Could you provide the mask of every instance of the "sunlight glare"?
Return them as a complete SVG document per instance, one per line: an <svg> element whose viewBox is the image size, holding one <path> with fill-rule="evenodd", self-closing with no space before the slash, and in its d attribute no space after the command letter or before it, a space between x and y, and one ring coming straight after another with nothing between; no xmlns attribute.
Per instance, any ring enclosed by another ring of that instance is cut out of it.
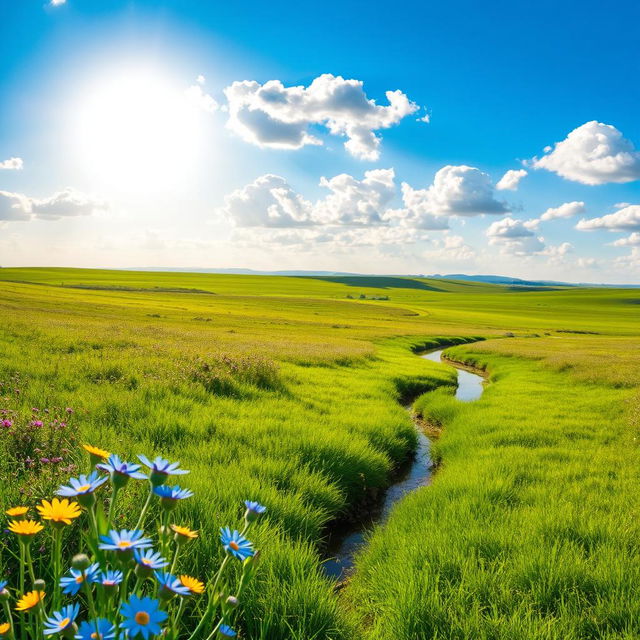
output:
<svg viewBox="0 0 640 640"><path fill-rule="evenodd" d="M79 159L85 171L101 182L129 191L143 191L155 188L175 187L183 183L195 161L198 144L198 115L187 99L183 88L153 69L140 68L119 71L102 78L86 90L73 122Z"/></svg>

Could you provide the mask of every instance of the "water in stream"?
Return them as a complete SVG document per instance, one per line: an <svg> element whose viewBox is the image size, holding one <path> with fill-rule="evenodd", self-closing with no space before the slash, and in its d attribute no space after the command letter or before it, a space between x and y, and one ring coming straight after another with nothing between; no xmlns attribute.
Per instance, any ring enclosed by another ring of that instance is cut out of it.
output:
<svg viewBox="0 0 640 640"><path fill-rule="evenodd" d="M369 522L361 522L357 529L348 531L341 535L336 536L330 542L328 551L329 559L324 562L324 570L327 575L340 581L344 579L352 569L355 555L364 543L367 532L375 525L385 522L393 506L408 493L430 483L432 464L430 453L430 440L416 424L418 439L418 443L414 458L407 470L396 482L387 489L380 509ZM451 362L443 360L442 355L444 348L421 355L420 357L436 362L446 362L457 369L457 386L455 395L456 399L465 402L476 400L482 395L484 381L483 377Z"/></svg>

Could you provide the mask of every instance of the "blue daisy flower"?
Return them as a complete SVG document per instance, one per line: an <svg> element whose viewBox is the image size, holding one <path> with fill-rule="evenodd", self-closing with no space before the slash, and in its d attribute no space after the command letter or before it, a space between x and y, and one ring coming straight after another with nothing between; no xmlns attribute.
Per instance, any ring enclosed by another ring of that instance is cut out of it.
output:
<svg viewBox="0 0 640 640"><path fill-rule="evenodd" d="M61 577L59 584L65 594L72 595L76 595L83 586L85 582L89 584L98 581L99 565L96 562L84 570L72 568L69 571L69 575Z"/></svg>
<svg viewBox="0 0 640 640"><path fill-rule="evenodd" d="M127 552L137 548L140 549L147 548L152 546L152 542L149 538L145 538L143 530L123 530L119 532L115 530L111 530L108 535L101 535L100 538L102 541L99 545L99 549L104 550L110 550L120 552Z"/></svg>
<svg viewBox="0 0 640 640"><path fill-rule="evenodd" d="M105 483L109 478L105 476L100 476L94 471L88 476L83 474L76 478L71 478L68 486L61 485L56 492L57 495L67 497L75 497L92 493Z"/></svg>
<svg viewBox="0 0 640 640"><path fill-rule="evenodd" d="M151 462L146 456L139 454L138 457L141 462L151 470L150 479L153 485L156 486L164 484L170 475L180 475L189 474L188 470L179 469L179 462L173 463L169 462L168 460L158 456Z"/></svg>
<svg viewBox="0 0 640 640"><path fill-rule="evenodd" d="M75 636L75 640L95 640L97 636L102 640L114 640L116 636L116 627L108 620L104 618L99 618L94 621L83 621L80 625L78 632Z"/></svg>
<svg viewBox="0 0 640 640"><path fill-rule="evenodd" d="M154 574L160 586L160 596L167 598L176 595L186 596L191 595L191 591L188 587L184 586L180 580L175 576L169 573L156 571Z"/></svg>
<svg viewBox="0 0 640 640"><path fill-rule="evenodd" d="M96 468L108 472L115 487L119 488L125 485L129 479L148 479L140 470L141 465L123 462L117 454L111 454L106 462L96 465Z"/></svg>
<svg viewBox="0 0 640 640"><path fill-rule="evenodd" d="M188 489L183 489L176 485L172 487L165 485L157 486L152 489L156 495L160 497L162 506L169 511L176 506L178 501L193 496L193 492Z"/></svg>
<svg viewBox="0 0 640 640"><path fill-rule="evenodd" d="M252 547L252 543L236 530L232 532L227 526L221 529L220 538L224 548L227 552L243 561L247 558L254 555L254 551Z"/></svg>
<svg viewBox="0 0 640 640"><path fill-rule="evenodd" d="M129 601L122 604L120 608L120 612L124 619L120 625L122 629L126 630L131 637L141 634L145 640L151 635L158 635L161 631L160 623L166 620L168 616L167 613L159 609L159 601L148 597L139 598L137 595L131 595Z"/></svg>
<svg viewBox="0 0 640 640"><path fill-rule="evenodd" d="M0 580L0 592L3 592L5 589L8 583L9 582L5 581Z"/></svg>
<svg viewBox="0 0 640 640"><path fill-rule="evenodd" d="M56 633L60 633L64 631L73 624L79 612L79 606L77 603L72 605L68 605L62 608L61 611L55 612L44 621L44 635L50 635Z"/></svg>
<svg viewBox="0 0 640 640"><path fill-rule="evenodd" d="M168 566L169 562L164 559L159 552L156 552L152 549L141 550L135 549L134 552L134 558L140 569L149 574L153 571L161 569Z"/></svg>
<svg viewBox="0 0 640 640"><path fill-rule="evenodd" d="M98 580L103 586L108 587L114 587L120 584L123 579L123 575L122 571L118 570L108 570L101 573Z"/></svg>
<svg viewBox="0 0 640 640"><path fill-rule="evenodd" d="M246 522L253 522L266 512L267 508L259 503L255 501L244 500L244 503L246 508L245 517Z"/></svg>
<svg viewBox="0 0 640 640"><path fill-rule="evenodd" d="M225 638L232 638L237 636L237 633L229 626L225 624L222 624L219 629L218 632L219 636Z"/></svg>

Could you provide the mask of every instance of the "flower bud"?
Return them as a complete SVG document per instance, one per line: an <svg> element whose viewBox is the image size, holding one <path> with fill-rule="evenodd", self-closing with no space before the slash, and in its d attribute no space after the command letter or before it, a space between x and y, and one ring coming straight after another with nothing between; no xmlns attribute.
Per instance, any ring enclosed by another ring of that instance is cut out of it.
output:
<svg viewBox="0 0 640 640"><path fill-rule="evenodd" d="M230 607L234 608L238 607L239 603L239 600L234 596L230 595L226 600L226 604Z"/></svg>
<svg viewBox="0 0 640 640"><path fill-rule="evenodd" d="M83 571L89 567L91 563L89 557L83 553L74 555L71 562L71 566L75 569Z"/></svg>
<svg viewBox="0 0 640 640"><path fill-rule="evenodd" d="M0 591L0 602L5 602L9 600L10 596L10 595L9 591L5 588Z"/></svg>
<svg viewBox="0 0 640 640"><path fill-rule="evenodd" d="M46 589L46 583L44 580L40 579L36 579L33 584L33 589L37 591L42 591Z"/></svg>

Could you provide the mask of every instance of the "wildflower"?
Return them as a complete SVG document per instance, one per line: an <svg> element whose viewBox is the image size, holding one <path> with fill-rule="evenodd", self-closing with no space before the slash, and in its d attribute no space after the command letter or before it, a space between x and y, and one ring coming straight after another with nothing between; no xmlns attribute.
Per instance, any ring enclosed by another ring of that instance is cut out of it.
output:
<svg viewBox="0 0 640 640"><path fill-rule="evenodd" d="M148 597L139 598L137 595L131 595L129 601L122 604L120 608L120 613L124 619L120 626L127 631L130 638L139 634L146 640L152 635L158 635L161 630L160 623L167 619L167 613L159 609L159 601Z"/></svg>
<svg viewBox="0 0 640 640"><path fill-rule="evenodd" d="M34 420L30 422L30 425L34 427L41 427L43 426L43 422L40 420Z"/></svg>
<svg viewBox="0 0 640 640"><path fill-rule="evenodd" d="M88 444L85 444L81 446L89 453L92 466L96 466L98 463L102 462L108 458L110 454L106 451Z"/></svg>
<svg viewBox="0 0 640 640"><path fill-rule="evenodd" d="M218 635L223 638L232 638L237 636L237 634L232 628L225 624L222 624L219 629L218 631Z"/></svg>
<svg viewBox="0 0 640 640"><path fill-rule="evenodd" d="M8 419L5 419L0 422L0 424L5 428L11 428L13 424L13 422L12 421Z"/></svg>
<svg viewBox="0 0 640 640"><path fill-rule="evenodd" d="M71 524L72 519L78 518L81 514L80 508L77 502L71 502L67 499L60 500L55 498L50 502L44 499L41 504L37 506L37 509L43 519L51 521L54 525Z"/></svg>
<svg viewBox="0 0 640 640"><path fill-rule="evenodd" d="M9 523L8 530L20 536L27 537L33 536L43 530L44 528L42 524L34 520L14 520Z"/></svg>
<svg viewBox="0 0 640 640"><path fill-rule="evenodd" d="M161 555L159 552L155 552L151 549L142 550L136 549L134 551L134 558L138 566L137 568L142 575L151 575L152 571L164 568L169 564Z"/></svg>
<svg viewBox="0 0 640 640"><path fill-rule="evenodd" d="M27 593L19 599L15 607L17 611L26 611L31 609L39 604L43 600L46 595L44 591L34 591L36 590Z"/></svg>
<svg viewBox="0 0 640 640"><path fill-rule="evenodd" d="M167 510L170 510L176 507L178 501L193 496L193 492L188 489L183 489L176 485L173 487L162 485L154 488L154 493L160 497L162 506Z"/></svg>
<svg viewBox="0 0 640 640"><path fill-rule="evenodd" d="M198 532L182 526L171 524L170 527L172 531L176 534L175 539L178 544L182 544L198 537Z"/></svg>
<svg viewBox="0 0 640 640"><path fill-rule="evenodd" d="M246 507L245 518L246 522L249 523L256 521L262 514L266 512L266 507L255 501L250 501L246 500L244 503Z"/></svg>
<svg viewBox="0 0 640 640"><path fill-rule="evenodd" d="M98 476L97 472L93 471L89 476L82 474L77 478L71 478L68 486L61 485L55 494L68 497L78 497L79 503L86 507L92 506L95 500L94 492L109 479L105 476Z"/></svg>
<svg viewBox="0 0 640 640"><path fill-rule="evenodd" d="M54 613L44 621L44 635L50 635L56 633L60 633L64 631L73 624L79 612L79 605L77 604L64 606L61 611Z"/></svg>
<svg viewBox="0 0 640 640"><path fill-rule="evenodd" d="M104 550L111 550L120 552L124 552L136 549L141 549L150 547L153 544L149 538L144 538L144 532L140 530L123 530L119 532L115 530L111 530L108 535L101 535L100 538L103 542L99 544L99 549Z"/></svg>
<svg viewBox="0 0 640 640"><path fill-rule="evenodd" d="M0 580L0 593L4 592L8 583L9 582Z"/></svg>
<svg viewBox="0 0 640 640"><path fill-rule="evenodd" d="M190 589L182 584L182 582L172 574L163 572L156 571L154 575L158 581L160 586L160 596L167 599L177 595L186 596L191 594Z"/></svg>
<svg viewBox="0 0 640 640"><path fill-rule="evenodd" d="M204 583L197 579L193 577L186 575L180 575L179 579L183 586L189 589L192 593L197 594L202 594L205 589Z"/></svg>
<svg viewBox="0 0 640 640"><path fill-rule="evenodd" d="M171 463L167 460L159 456L155 458L151 463L145 455L137 455L140 461L151 470L149 479L154 486L158 486L165 483L169 475L183 475L190 472L179 468L179 462Z"/></svg>
<svg viewBox="0 0 640 640"><path fill-rule="evenodd" d="M22 506L18 506L9 509L4 512L11 517L18 517L26 515L30 508Z"/></svg>
<svg viewBox="0 0 640 640"><path fill-rule="evenodd" d="M76 640L96 640L96 638L100 640L114 640L116 636L116 627L108 620L104 618L99 618L94 621L83 621L80 625L78 633L74 636Z"/></svg>
<svg viewBox="0 0 640 640"><path fill-rule="evenodd" d="M95 465L98 469L109 472L111 477L111 480L115 488L122 488L131 478L136 479L147 479L145 475L140 472L141 465L123 462L117 454L111 454L105 462Z"/></svg>
<svg viewBox="0 0 640 640"><path fill-rule="evenodd" d="M70 595L76 595L80 590L85 582L88 583L98 582L99 565L96 563L84 570L70 568L68 576L63 576L60 580L60 587L62 587L63 593Z"/></svg>
<svg viewBox="0 0 640 640"><path fill-rule="evenodd" d="M221 529L220 538L224 548L228 553L244 561L247 558L253 556L254 552L252 547L252 543L236 530L235 529L232 533L228 526Z"/></svg>
<svg viewBox="0 0 640 640"><path fill-rule="evenodd" d="M10 633L11 627L10 623L0 623L0 639L8 638Z"/></svg>
<svg viewBox="0 0 640 640"><path fill-rule="evenodd" d="M120 584L123 579L123 575L122 571L118 570L107 570L106 572L102 572L98 580L103 586L108 587L114 587Z"/></svg>

